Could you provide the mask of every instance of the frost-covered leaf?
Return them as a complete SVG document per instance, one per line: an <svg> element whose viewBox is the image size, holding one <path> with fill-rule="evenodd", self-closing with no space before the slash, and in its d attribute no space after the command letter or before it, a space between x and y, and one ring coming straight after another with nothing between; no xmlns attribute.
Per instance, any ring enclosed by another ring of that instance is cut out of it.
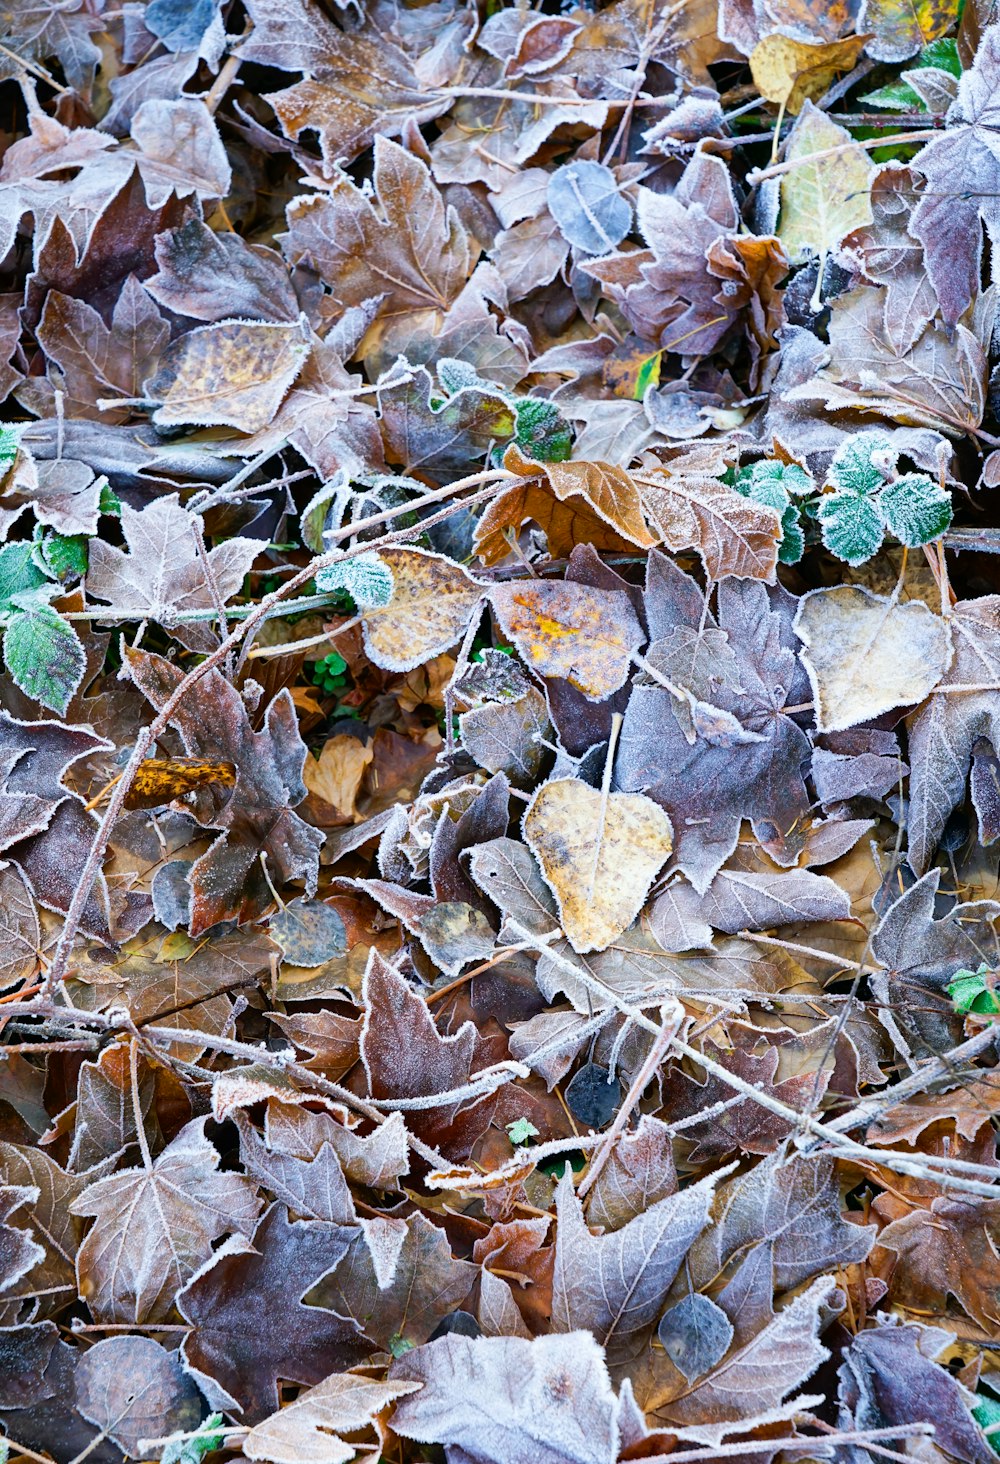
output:
<svg viewBox="0 0 1000 1464"><path fill-rule="evenodd" d="M590 161L579 161L562 166L551 175L547 195L549 209L569 243L589 254L599 254L615 248L630 230L633 212L628 200L621 195L618 183L610 169L599 163Z"/></svg>
<svg viewBox="0 0 1000 1464"><path fill-rule="evenodd" d="M325 567L316 574L316 588L321 591L346 590L361 610L384 608L393 597L394 579L390 565L376 553L359 555L351 559Z"/></svg>
<svg viewBox="0 0 1000 1464"><path fill-rule="evenodd" d="M893 597L878 596L861 586L843 586L809 591L800 601L794 628L806 647L801 654L815 694L817 727L824 732L840 731L872 719L896 707L911 706L923 700L943 678L952 660L952 640L949 623L918 600L901 602Z"/></svg>
<svg viewBox="0 0 1000 1464"><path fill-rule="evenodd" d="M917 547L941 537L952 523L952 503L950 493L924 474L910 473L897 478L883 489L879 496L878 505L888 529L904 544L910 547Z"/></svg>
<svg viewBox="0 0 1000 1464"><path fill-rule="evenodd" d="M558 901L561 923L576 952L603 950L631 924L645 900L648 888L671 853L673 831L670 819L660 806L641 794L610 793L607 797L576 778L555 778L541 786L524 814L524 836L539 862L542 872Z"/></svg>
<svg viewBox="0 0 1000 1464"><path fill-rule="evenodd" d="M25 695L63 716L82 681L86 667L85 653L75 630L48 601L45 591L29 590L15 594L12 598L13 609L9 615L3 637L4 662L15 683Z"/></svg>

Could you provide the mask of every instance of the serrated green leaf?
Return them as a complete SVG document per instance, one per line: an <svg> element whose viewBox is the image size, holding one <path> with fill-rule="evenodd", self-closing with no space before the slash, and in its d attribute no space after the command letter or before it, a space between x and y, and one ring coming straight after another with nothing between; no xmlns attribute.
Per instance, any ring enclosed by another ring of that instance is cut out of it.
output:
<svg viewBox="0 0 1000 1464"><path fill-rule="evenodd" d="M20 541L0 547L0 614L13 609L13 596L33 590L46 583L48 579L34 559L34 544Z"/></svg>
<svg viewBox="0 0 1000 1464"><path fill-rule="evenodd" d="M872 557L881 546L884 536L884 526L882 517L871 498L847 493L837 493L823 498L817 508L825 547L854 568Z"/></svg>
<svg viewBox="0 0 1000 1464"><path fill-rule="evenodd" d="M316 586L319 591L324 592L342 589L347 591L360 609L371 609L383 607L392 599L394 580L392 569L375 553L366 553L355 558L329 566L319 571L316 576Z"/></svg>
<svg viewBox="0 0 1000 1464"><path fill-rule="evenodd" d="M882 464L891 470L899 457L889 437L883 432L873 431L860 433L848 439L837 451L830 465L828 479L840 492L861 495L873 493L885 484L886 479Z"/></svg>
<svg viewBox="0 0 1000 1464"><path fill-rule="evenodd" d="M927 110L922 100L913 88L903 81L897 80L877 90L863 95L859 100L869 109L875 111L900 111Z"/></svg>
<svg viewBox="0 0 1000 1464"><path fill-rule="evenodd" d="M38 525L34 542L35 562L52 577L61 582L81 578L86 574L88 565L88 539L86 535L67 536L45 531Z"/></svg>
<svg viewBox="0 0 1000 1464"><path fill-rule="evenodd" d="M23 603L19 613L13 614L4 633L3 651L5 664L15 683L24 694L62 716L81 682L86 666L85 653L75 630L54 608L41 600L35 591L15 597Z"/></svg>
<svg viewBox="0 0 1000 1464"><path fill-rule="evenodd" d="M742 492L742 484L777 481L786 493L794 497L800 497L813 491L815 484L810 474L797 464L788 464L772 459L763 459L741 469L732 484Z"/></svg>
<svg viewBox="0 0 1000 1464"><path fill-rule="evenodd" d="M778 554L779 562L786 564L795 564L802 558L805 547L805 536L799 521L798 510L795 505L789 505L782 516L782 537Z"/></svg>
<svg viewBox="0 0 1000 1464"><path fill-rule="evenodd" d="M886 486L878 496L878 506L888 529L906 546L915 547L931 542L941 536L951 524L953 510L950 494L924 474L912 473L902 476Z"/></svg>

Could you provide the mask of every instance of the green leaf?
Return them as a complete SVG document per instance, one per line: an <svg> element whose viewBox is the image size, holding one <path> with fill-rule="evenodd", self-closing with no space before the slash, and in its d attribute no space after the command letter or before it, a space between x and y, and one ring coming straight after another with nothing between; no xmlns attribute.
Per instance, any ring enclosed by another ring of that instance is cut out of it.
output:
<svg viewBox="0 0 1000 1464"><path fill-rule="evenodd" d="M515 443L523 452L539 461L561 462L569 459L572 449L572 430L554 404L542 398L524 398L516 402L517 417L515 431Z"/></svg>
<svg viewBox="0 0 1000 1464"><path fill-rule="evenodd" d="M886 86L864 95L859 99L864 106L873 111L900 111L927 110L926 106L915 90L906 82L898 80Z"/></svg>
<svg viewBox="0 0 1000 1464"><path fill-rule="evenodd" d="M393 571L376 553L371 552L321 569L316 576L316 586L319 591L324 592L342 589L347 591L360 609L370 609L382 607L388 604L392 598L394 583Z"/></svg>
<svg viewBox="0 0 1000 1464"><path fill-rule="evenodd" d="M799 511L793 503L783 512L781 524L782 534L778 556L780 562L786 564L795 564L802 558L805 547L805 536L799 521Z"/></svg>
<svg viewBox="0 0 1000 1464"><path fill-rule="evenodd" d="M976 1405L970 1410L975 1420L984 1431L1000 1424L1000 1401L988 1394L978 1393ZM1000 1454L1000 1430L986 1435L988 1441L994 1452Z"/></svg>
<svg viewBox="0 0 1000 1464"><path fill-rule="evenodd" d="M962 74L962 64L958 53L957 40L951 37L940 37L923 48L916 59L907 63L907 69L934 67L947 71L958 79Z"/></svg>
<svg viewBox="0 0 1000 1464"><path fill-rule="evenodd" d="M871 498L848 493L838 493L821 498L816 512L821 524L823 542L828 549L854 568L865 562L875 554L883 542L884 528L882 517Z"/></svg>
<svg viewBox="0 0 1000 1464"><path fill-rule="evenodd" d="M877 430L858 434L848 439L837 451L830 465L828 479L841 492L859 494L873 493L882 487L887 479L882 465L890 470L894 469L898 455L887 435Z"/></svg>
<svg viewBox="0 0 1000 1464"><path fill-rule="evenodd" d="M984 962L974 973L964 968L956 971L946 989L954 1004L956 1012L960 1015L972 1013L987 1015L1000 1013L1000 1001L995 988L995 974Z"/></svg>
<svg viewBox="0 0 1000 1464"><path fill-rule="evenodd" d="M85 653L75 630L53 607L40 598L37 590L15 596L19 613L12 614L4 634L3 653L6 666L18 688L32 699L62 716L82 680L86 664Z"/></svg>
<svg viewBox="0 0 1000 1464"><path fill-rule="evenodd" d="M222 1413L212 1413L201 1425L195 1436L166 1446L161 1456L161 1464L199 1464L205 1455L223 1447L226 1434Z"/></svg>
<svg viewBox="0 0 1000 1464"><path fill-rule="evenodd" d="M745 484L755 484L763 482L777 482L786 493L794 497L804 496L814 491L814 482L810 474L797 464L787 464L773 459L764 459L742 468L736 476L733 486L742 492Z"/></svg>
<svg viewBox="0 0 1000 1464"><path fill-rule="evenodd" d="M915 547L928 543L940 537L950 525L952 518L952 504L950 494L925 474L911 473L902 476L886 486L879 495L877 503L887 527L904 545Z"/></svg>
<svg viewBox="0 0 1000 1464"><path fill-rule="evenodd" d="M507 1134L512 1145L517 1146L525 1144L531 1138L539 1136L539 1131L526 1117L521 1117L506 1125Z"/></svg>
<svg viewBox="0 0 1000 1464"><path fill-rule="evenodd" d="M121 517L121 501L109 484L105 481L101 487L99 499L99 513Z"/></svg>
<svg viewBox="0 0 1000 1464"><path fill-rule="evenodd" d="M4 472L16 458L19 449L20 439L26 424L22 423L0 423L0 473Z"/></svg>
<svg viewBox="0 0 1000 1464"><path fill-rule="evenodd" d="M29 542L18 541L0 548L0 614L13 609L13 596L33 590L46 583L48 579L34 559L34 546Z"/></svg>
<svg viewBox="0 0 1000 1464"><path fill-rule="evenodd" d="M88 565L88 537L84 535L66 536L43 530L41 526L36 526L34 545L34 559L48 575L62 583L82 578L86 573Z"/></svg>

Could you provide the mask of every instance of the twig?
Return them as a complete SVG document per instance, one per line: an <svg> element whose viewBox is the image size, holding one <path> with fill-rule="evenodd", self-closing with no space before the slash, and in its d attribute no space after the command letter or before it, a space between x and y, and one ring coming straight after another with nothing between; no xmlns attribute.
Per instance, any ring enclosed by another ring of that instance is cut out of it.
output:
<svg viewBox="0 0 1000 1464"><path fill-rule="evenodd" d="M98 827L80 875L45 980L43 994L50 995L62 981L82 915L100 869L110 837L136 773L154 742L166 730L189 689L222 662L239 642L267 618L268 614L293 590L308 582L320 568L420 535L432 522L441 521L471 504L493 496L494 488L467 498L457 500L436 515L372 541L363 541L347 549L333 548L315 559L258 604L255 610L221 642L216 649L184 677L150 724L139 732L133 751ZM337 541L386 522L418 507L482 482L517 481L517 475L502 469L481 472L407 503L344 527L330 536Z"/></svg>

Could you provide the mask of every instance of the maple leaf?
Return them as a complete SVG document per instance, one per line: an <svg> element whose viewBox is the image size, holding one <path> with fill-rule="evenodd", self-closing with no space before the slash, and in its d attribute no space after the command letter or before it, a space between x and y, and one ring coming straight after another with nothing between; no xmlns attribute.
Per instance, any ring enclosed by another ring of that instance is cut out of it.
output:
<svg viewBox="0 0 1000 1464"><path fill-rule="evenodd" d="M445 1337L407 1355L394 1365L391 1380L420 1382L422 1390L395 1404L392 1429L403 1437L449 1445L477 1464L567 1464L567 1460L612 1464L618 1453L616 1403L599 1345L583 1331L529 1340L513 1337L485 1338Z"/></svg>
<svg viewBox="0 0 1000 1464"><path fill-rule="evenodd" d="M926 177L926 187L913 212L910 230L924 247L926 269L933 284L945 322L953 327L979 293L979 261L982 248L981 218L993 235L999 223L995 200L1000 189L1000 155L995 134L1000 114L997 89L1000 82L1000 26L993 25L983 31L972 67L962 74L956 101L948 111L946 132L924 145L914 160L914 167Z"/></svg>
<svg viewBox="0 0 1000 1464"><path fill-rule="evenodd" d="M331 286L334 302L340 311L380 296L380 314L422 309L443 312L457 297L476 263L470 237L453 209L446 206L425 164L411 153L384 138L375 139L374 200L343 175L336 179L328 195L305 195L293 201L288 210L289 231L284 240L284 252L292 264L309 264Z"/></svg>
<svg viewBox="0 0 1000 1464"><path fill-rule="evenodd" d="M249 244L235 233L217 234L198 218L191 218L179 227L157 236L154 248L158 271L143 282L144 289L158 304L182 316L212 323L229 317L293 323L300 314L297 301L279 254L263 246Z"/></svg>
<svg viewBox="0 0 1000 1464"><path fill-rule="evenodd" d="M445 1233L419 1212L404 1222L388 1221L397 1229L389 1262L380 1275L376 1247L356 1234L345 1258L317 1288L313 1296L319 1302L351 1316L380 1347L387 1350L402 1343L415 1346L427 1341L444 1316L466 1301L479 1274L477 1267L453 1256Z"/></svg>
<svg viewBox="0 0 1000 1464"><path fill-rule="evenodd" d="M301 1298L338 1264L349 1244L344 1228L316 1221L289 1222L286 1209L275 1203L262 1217L250 1243L241 1237L227 1241L177 1296L177 1307L193 1329L184 1340L182 1351L187 1367L196 1372L207 1395L220 1397L228 1408L235 1402L247 1424L259 1423L278 1408L278 1377L309 1386L322 1381L333 1370L362 1360L369 1349L356 1323L324 1308L304 1304Z"/></svg>
<svg viewBox="0 0 1000 1464"><path fill-rule="evenodd" d="M685 730L674 695L654 684L636 686L626 709L615 770L616 785L625 791L645 791L667 810L674 826L676 862L701 894L736 847L741 819L749 817L761 835L785 835L809 808L801 770L809 754L808 738L783 711L797 672L796 660L786 641L780 616L771 609L763 586L750 582L723 581L720 586L718 627L726 636L725 651L735 656L735 664L700 667L697 652L702 603L699 591L689 609L699 617L673 626L669 641L677 647L677 667L671 658L672 679L700 699L735 717L753 739L722 738L723 745ZM678 674L686 659L684 680Z"/></svg>
<svg viewBox="0 0 1000 1464"><path fill-rule="evenodd" d="M86 810L82 799L63 782L73 764L93 754L110 750L112 745L85 728L67 726L51 720L25 724L0 711L0 847L20 866L35 898L47 908L65 912L73 896L97 824ZM82 928L111 942L107 905L107 887L100 876L86 904Z"/></svg>
<svg viewBox="0 0 1000 1464"><path fill-rule="evenodd" d="M305 878L309 893L314 891L322 835L299 819L290 808L305 797L302 771L306 750L298 733L291 696L283 691L268 706L261 731L254 731L239 692L215 670L193 686L172 717L189 755L212 762L227 761L237 768L236 786L220 808L206 789L195 815L204 826L223 830L216 842L194 862L187 878L192 892L191 935L198 935L221 920L234 918L242 922L258 919L273 900L260 857L265 854L281 879ZM155 708L161 708L183 678L181 670L153 653L128 651L129 674Z"/></svg>
<svg viewBox="0 0 1000 1464"><path fill-rule="evenodd" d="M888 299L885 289L862 287L838 298L831 309L829 365L811 381L792 387L784 396L790 402L823 401L830 410L850 408L912 426L927 427L955 435L978 429L985 407L986 350L978 333L961 323L949 329L937 321L930 321L909 345L898 342L884 331Z"/></svg>
<svg viewBox="0 0 1000 1464"><path fill-rule="evenodd" d="M8 53L2 58L4 76L16 75L18 68L16 58L23 56L37 61L57 57L71 86L82 92L88 90L101 54L93 38L103 27L99 17L84 5L83 0L64 0L54 5L48 0L11 0L0 12L0 40Z"/></svg>
<svg viewBox="0 0 1000 1464"><path fill-rule="evenodd" d="M75 417L95 417L99 399L124 397L133 399L140 395L142 383L155 365L169 340L169 327L134 276L129 276L116 304L110 328L90 305L54 290L48 294L36 338L57 371L42 380L33 379L22 389L21 403L42 417L54 413L54 391L61 392L65 414ZM126 422L131 412L127 406L109 411L103 419L110 422Z"/></svg>
<svg viewBox="0 0 1000 1464"><path fill-rule="evenodd" d="M127 551L97 539L90 546L86 585L90 597L109 602L121 616L139 620L150 619L169 628L191 650L210 651L219 641L209 624L177 619L185 611L218 608L236 595L261 547L259 540L234 537L206 552L201 544L204 527L202 516L182 509L176 494L161 497L140 511L123 504L120 518Z"/></svg>
<svg viewBox="0 0 1000 1464"><path fill-rule="evenodd" d="M94 1218L94 1224L76 1256L79 1287L95 1315L113 1321L161 1321L170 1311L176 1292L212 1254L212 1242L235 1230L251 1233L261 1207L254 1185L242 1176L218 1172L219 1156L204 1134L204 1118L190 1122L149 1167L121 1171L92 1183L71 1202L72 1214Z"/></svg>

